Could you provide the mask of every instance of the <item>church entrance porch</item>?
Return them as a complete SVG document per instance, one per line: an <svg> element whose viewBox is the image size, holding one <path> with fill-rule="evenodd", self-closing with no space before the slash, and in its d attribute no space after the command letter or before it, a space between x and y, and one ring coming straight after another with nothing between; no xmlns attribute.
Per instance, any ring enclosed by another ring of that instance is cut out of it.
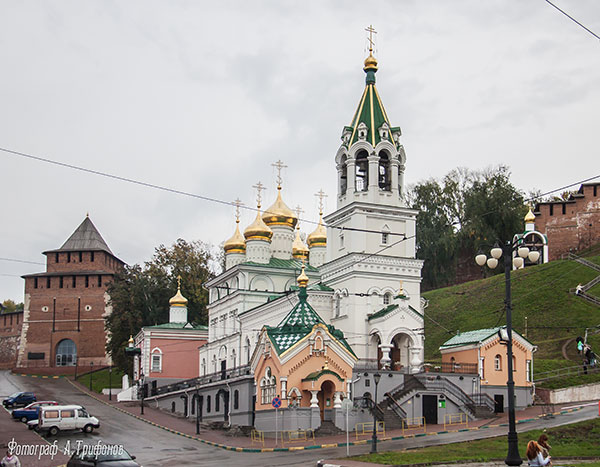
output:
<svg viewBox="0 0 600 467"><path fill-rule="evenodd" d="M320 417L321 421L329 421L332 419L331 415L331 411L333 407L333 401L335 390L334 384L330 381L324 381L317 395L318 403L320 411Z"/></svg>

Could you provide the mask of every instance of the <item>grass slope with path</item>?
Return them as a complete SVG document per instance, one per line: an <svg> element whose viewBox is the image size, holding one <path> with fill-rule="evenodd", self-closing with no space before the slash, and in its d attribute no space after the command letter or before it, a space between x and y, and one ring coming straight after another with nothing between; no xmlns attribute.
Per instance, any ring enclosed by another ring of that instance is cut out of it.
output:
<svg viewBox="0 0 600 467"><path fill-rule="evenodd" d="M600 324L600 307L569 293L569 289L588 282L597 276L599 272L572 260L557 260L552 262L511 272L513 314L513 328L525 336L525 320L527 316L527 339L539 348L534 355L534 374L558 368L579 365L582 359L577 353L574 341L565 347L568 360L564 358L562 348L566 341L583 334L586 327L593 327ZM505 291L504 274L498 274L491 277L427 292L422 295L430 302L425 311L425 356L428 361L441 361L439 346L457 332L498 326L506 322L504 311L504 297ZM568 380L548 382L548 387L561 387L600 380L600 374ZM588 336L588 341L596 352L600 355L600 334ZM585 259L600 264L600 256L596 255Z"/></svg>
<svg viewBox="0 0 600 467"><path fill-rule="evenodd" d="M478 462L487 462L505 458L507 453L507 445L506 436L497 437L465 442L435 446L419 449L400 451L391 451L354 457L351 459L359 461L390 465L399 465L428 464L444 462L450 463L463 461ZM551 452L552 457L572 458L583 457L597 457L600 461L600 417L582 422L553 428L549 428L545 431L549 438L549 442L552 447ZM519 453L524 457L526 450L526 446L529 440L537 440L542 433L542 430L533 430L519 434ZM585 466L599 465L594 463ZM559 465L566 465L560 461Z"/></svg>

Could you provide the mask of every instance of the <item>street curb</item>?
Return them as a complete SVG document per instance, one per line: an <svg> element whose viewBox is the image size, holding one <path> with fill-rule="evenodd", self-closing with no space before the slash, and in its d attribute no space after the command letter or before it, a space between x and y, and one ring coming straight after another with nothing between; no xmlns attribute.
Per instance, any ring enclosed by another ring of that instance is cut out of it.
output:
<svg viewBox="0 0 600 467"><path fill-rule="evenodd" d="M249 452L253 453L276 452L294 452L302 450L329 448L333 448L371 444L372 440L368 439L347 443L345 442L316 445L283 447L279 448L248 448L232 446L227 445L210 441L169 428L148 420L109 403L82 389L67 378L70 384L81 392L98 401L123 413L149 424L175 434L215 447L234 452ZM432 435L437 435L452 432L447 430L438 432L420 433L416 434L391 437L378 438L378 442L394 441ZM539 419L549 415L560 415L574 412L582 409L582 407L575 408L554 413L516 421L517 424L525 423ZM481 427L473 427L454 431L459 432L476 431ZM487 425L481 428L482 429L495 427L508 426L508 424L497 424L495 425Z"/></svg>

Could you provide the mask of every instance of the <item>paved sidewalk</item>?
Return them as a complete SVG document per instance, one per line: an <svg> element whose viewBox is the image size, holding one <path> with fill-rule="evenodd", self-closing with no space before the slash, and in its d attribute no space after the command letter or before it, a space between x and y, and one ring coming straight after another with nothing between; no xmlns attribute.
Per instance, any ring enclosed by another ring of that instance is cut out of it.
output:
<svg viewBox="0 0 600 467"><path fill-rule="evenodd" d="M318 437L315 441L287 443L282 446L281 439L277 444L273 438L265 438L263 446L252 442L249 437L241 436L230 436L224 431L202 428L197 436L195 421L170 415L145 403L144 412L142 417L139 402L116 402L116 395L110 402L108 396L90 392L87 387L77 382L69 381L81 391L96 399L138 418L168 431L212 445L235 451L266 452L272 451L310 449L346 446L346 434L341 435ZM442 433L449 433L462 431L481 430L508 424L508 415L504 414L495 418L484 420L469 421L468 426L460 425L445 428L441 425L428 425L424 432L423 428L403 431L399 429L387 431L385 435L377 439L385 446L385 441L426 436L432 436ZM539 405L517 412L517 423L526 423L542 416L542 409ZM350 445L362 445L370 443L370 436L362 436L357 439L354 433L350 433L349 439ZM574 407L562 413L579 409Z"/></svg>

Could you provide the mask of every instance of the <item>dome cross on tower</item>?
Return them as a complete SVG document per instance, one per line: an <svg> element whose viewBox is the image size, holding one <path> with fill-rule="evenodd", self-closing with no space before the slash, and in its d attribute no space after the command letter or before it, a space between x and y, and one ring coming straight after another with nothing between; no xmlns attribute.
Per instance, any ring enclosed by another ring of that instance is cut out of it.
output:
<svg viewBox="0 0 600 467"><path fill-rule="evenodd" d="M266 189L263 184L259 181L255 186L254 184L252 188L255 188L257 191L257 208L259 209L261 208L262 194L261 196L262 191L266 190Z"/></svg>
<svg viewBox="0 0 600 467"><path fill-rule="evenodd" d="M288 166L284 164L281 160L279 160L274 163L271 165L277 169L278 173L276 181L277 181L277 186L278 190L281 190L281 182L282 184L281 172L283 168L287 168Z"/></svg>
<svg viewBox="0 0 600 467"><path fill-rule="evenodd" d="M319 198L319 211L321 217L323 213L324 204L323 206L323 199L327 197L328 196L321 188L318 192L314 195Z"/></svg>
<svg viewBox="0 0 600 467"><path fill-rule="evenodd" d="M375 44L373 37L374 34L377 34L377 32L373 27L372 25L368 25L370 26L364 29L369 33L368 42L369 40L369 51L371 55L373 51L374 42Z"/></svg>

